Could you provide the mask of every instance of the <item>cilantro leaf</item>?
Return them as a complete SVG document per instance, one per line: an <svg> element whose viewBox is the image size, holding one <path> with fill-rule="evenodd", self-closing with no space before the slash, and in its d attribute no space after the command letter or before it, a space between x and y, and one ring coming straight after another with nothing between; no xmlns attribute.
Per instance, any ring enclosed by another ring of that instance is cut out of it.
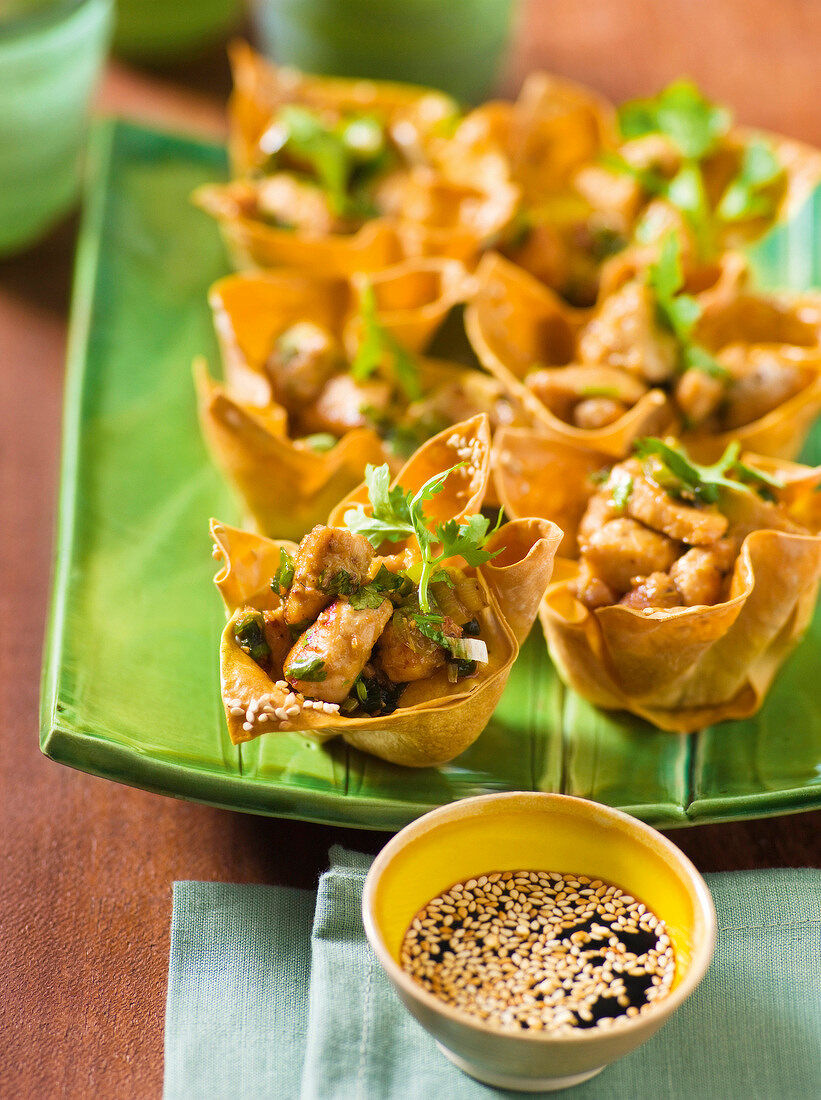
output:
<svg viewBox="0 0 821 1100"><path fill-rule="evenodd" d="M384 126L381 121L371 116L357 115L344 118L335 124L328 124L313 109L295 104L286 104L279 108L274 122L263 134L259 143L261 151L277 164L292 162L313 176L328 196L332 207L337 214L369 214L367 201L357 191L357 183L361 183L387 163L389 157Z"/></svg>
<svg viewBox="0 0 821 1100"><path fill-rule="evenodd" d="M270 587L274 593L284 597L290 589L294 578L294 560L284 547L280 547L278 568L270 582Z"/></svg>
<svg viewBox="0 0 821 1100"><path fill-rule="evenodd" d="M724 222L733 222L755 217L769 217L774 213L775 197L766 193L767 189L783 176L784 169L774 152L766 142L760 139L752 139L746 147L738 174L729 184L724 192L717 208L717 214Z"/></svg>
<svg viewBox="0 0 821 1100"><path fill-rule="evenodd" d="M678 80L670 84L655 97L629 101L620 107L618 117L621 133L625 139L641 137L651 133L662 133L673 142L686 159L701 160L714 150L719 140L729 129L731 118L729 110L708 101L692 81Z"/></svg>
<svg viewBox="0 0 821 1100"><path fill-rule="evenodd" d="M688 339L700 312L698 304L693 297L681 293L684 283L684 279L680 256L679 240L671 232L663 240L658 259L648 267L647 282L653 292L662 323L682 342Z"/></svg>
<svg viewBox="0 0 821 1100"><path fill-rule="evenodd" d="M702 346L693 341L692 334L701 314L701 309L695 297L682 292L684 280L677 237L671 233L664 238L658 260L648 268L647 282L654 294L658 315L662 325L674 334L680 345L680 366L682 370L696 369L725 381L729 378L729 372Z"/></svg>
<svg viewBox="0 0 821 1100"><path fill-rule="evenodd" d="M625 512L630 496L632 493L634 482L633 477L628 475L627 477L619 478L613 487L611 493L611 497L614 505L621 513Z"/></svg>
<svg viewBox="0 0 821 1100"><path fill-rule="evenodd" d="M287 663L287 667L284 671L290 679L311 682L323 682L327 676L327 671L325 667L325 661L320 657L310 652L298 655Z"/></svg>
<svg viewBox="0 0 821 1100"><path fill-rule="evenodd" d="M770 475L739 462L738 457L741 445L738 440L731 441L717 462L711 465L701 465L690 459L683 448L674 446L654 437L647 437L637 441L634 445L635 454L640 458L652 458L661 463L664 487L672 495L689 497L699 502L714 503L719 499L719 489L724 488L753 492L761 485L771 488L783 488L783 483ZM726 475L734 473L743 480L732 479ZM744 479L754 481L753 485L747 484ZM651 475L657 481L654 471Z"/></svg>
<svg viewBox="0 0 821 1100"><path fill-rule="evenodd" d="M684 369L696 369L712 377L725 382L731 378L730 372L713 356L702 345L690 344L683 350L683 359Z"/></svg>
<svg viewBox="0 0 821 1100"><path fill-rule="evenodd" d="M388 465L379 467L367 466L366 479L372 511L368 516L362 506L346 511L343 521L350 530L363 535L377 548L383 541L401 541L412 535L420 548L421 562L413 570L413 578L418 584L420 610L426 614L431 612L429 586L437 574L436 567L449 557L461 555L469 565L479 565L500 553L502 548L492 553L483 549L488 537L489 520L480 515L469 516L462 524L452 519L433 526L424 511L424 503L442 491L447 479L462 463L434 475L414 494L397 486L391 489ZM441 548L437 554L436 548L439 543Z"/></svg>
<svg viewBox="0 0 821 1100"><path fill-rule="evenodd" d="M235 622L233 628L234 637L242 650L258 663L267 660L271 654L270 648L265 637L264 626L264 618L261 612L253 610L243 613Z"/></svg>
<svg viewBox="0 0 821 1100"><path fill-rule="evenodd" d="M372 285L366 281L361 295L360 316L362 327L362 339L349 369L355 381L363 381L380 371L388 370L392 375L394 381L409 401L416 401L423 395L416 360L379 321L376 298Z"/></svg>
<svg viewBox="0 0 821 1100"><path fill-rule="evenodd" d="M347 511L344 516L344 522L352 532L364 535L376 548L384 541L399 542L412 535L414 530L409 509L409 495L399 486L390 489L390 470L386 463L378 467L371 464L366 465L365 478L372 510L369 516L361 506Z"/></svg>
<svg viewBox="0 0 821 1100"><path fill-rule="evenodd" d="M373 609L378 608L391 592L408 594L412 587L411 583L407 578L389 571L383 564L379 569L374 578L367 584L362 586L350 594L348 598L351 606L357 609L369 608Z"/></svg>

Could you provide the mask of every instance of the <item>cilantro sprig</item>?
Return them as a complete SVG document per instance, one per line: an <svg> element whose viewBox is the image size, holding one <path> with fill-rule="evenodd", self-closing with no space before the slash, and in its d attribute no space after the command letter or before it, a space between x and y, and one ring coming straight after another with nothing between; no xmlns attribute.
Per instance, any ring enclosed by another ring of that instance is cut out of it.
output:
<svg viewBox="0 0 821 1100"><path fill-rule="evenodd" d="M774 213L775 197L770 191L772 187L784 174L784 168L769 145L761 139L752 139L745 148L739 172L726 188L717 208L717 214L724 222L736 222L755 217L769 217Z"/></svg>
<svg viewBox="0 0 821 1100"><path fill-rule="evenodd" d="M678 239L671 233L664 238L658 259L648 267L647 283L654 295L658 316L661 324L675 336L680 348L681 370L693 368L723 380L729 379L729 373L704 347L693 340L693 332L702 311L695 297L683 292L684 280Z"/></svg>
<svg viewBox="0 0 821 1100"><path fill-rule="evenodd" d="M619 123L622 136L627 140L655 133L666 135L682 156L683 162L675 176L668 180L656 169L635 167L619 154L610 154L606 162L614 170L633 175L648 194L662 196L682 211L694 232L702 254L708 255L715 249L715 222L732 223L758 217L770 217L774 214L776 198L772 192L773 186L784 175L784 169L770 145L762 138L753 138L746 144L737 174L727 185L714 211L708 198L701 164L717 150L720 142L730 129L732 117L728 110L707 100L692 81L676 81L653 98L631 100L619 109Z"/></svg>
<svg viewBox="0 0 821 1100"><path fill-rule="evenodd" d="M294 560L284 547L280 547L279 558L279 565L270 583L270 587L275 594L282 596L286 596L293 583L295 568Z"/></svg>
<svg viewBox="0 0 821 1100"><path fill-rule="evenodd" d="M717 503L722 488L757 493L765 499L773 499L773 490L785 487L779 479L739 461L741 445L738 440L731 441L717 462L711 465L701 465L692 460L682 447L667 443L655 437L647 437L635 441L634 450L639 459L653 459L658 466L650 474L671 495L689 498L701 503Z"/></svg>
<svg viewBox="0 0 821 1100"><path fill-rule="evenodd" d="M656 97L635 99L625 103L619 108L618 119L622 136L627 140L659 132L669 138L686 159L699 160L711 153L730 127L732 116L728 110L707 100L695 84L688 80L677 80L668 85Z"/></svg>
<svg viewBox="0 0 821 1100"><path fill-rule="evenodd" d="M390 156L384 126L379 119L368 115L354 115L329 125L314 111L304 106L290 104L280 107L274 122L265 132L260 140L261 152L276 162L291 161L308 171L327 194L334 210L339 214L370 214L361 192L362 186L388 163Z"/></svg>
<svg viewBox="0 0 821 1100"><path fill-rule="evenodd" d="M423 395L416 360L379 321L375 291L371 284L366 282L361 294L360 315L362 326L362 339L350 367L351 376L358 382L365 381L379 371L389 369L397 385L409 401L416 401Z"/></svg>
<svg viewBox="0 0 821 1100"><path fill-rule="evenodd" d="M385 541L397 542L414 537L421 551L421 567L418 578L419 609L426 615L433 611L428 587L442 571L436 568L446 559L459 555L471 566L477 566L495 557L501 550L490 552L485 549L489 534L490 520L481 515L471 515L462 523L452 519L434 524L424 512L424 504L442 491L448 477L460 464L433 476L415 494L398 486L390 487L390 472L387 464L378 467L368 464L365 475L371 507L370 515L360 506L345 513L344 522L351 531L364 536L377 548Z"/></svg>

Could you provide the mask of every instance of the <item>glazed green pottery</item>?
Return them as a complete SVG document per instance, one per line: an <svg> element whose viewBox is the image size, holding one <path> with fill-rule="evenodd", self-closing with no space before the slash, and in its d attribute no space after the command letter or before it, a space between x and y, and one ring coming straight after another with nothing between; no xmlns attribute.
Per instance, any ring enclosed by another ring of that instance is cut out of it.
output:
<svg viewBox="0 0 821 1100"><path fill-rule="evenodd" d="M525 645L494 718L473 746L450 764L436 769L402 769L332 741L322 748L298 733L267 735L235 748L227 737L219 689L218 652L224 610L212 580L217 568L210 555L209 516L235 524L239 513L200 439L191 373L192 357L205 354L216 371L217 353L206 295L210 283L228 270L218 230L189 200L193 188L226 173L222 149L123 124L100 128L94 145L95 181L90 193L77 263L70 346L56 567L42 696L41 747L56 761L147 789L246 811L374 829L396 829L433 807L472 795L511 790L560 792L596 800L663 827L795 811L821 805L821 699L816 689L821 617L781 671L762 711L749 721L729 722L689 736L659 732L637 718L597 710L563 686L552 669L538 625ZM772 286L799 269L818 285L820 190L791 224L781 228L753 253L758 273ZM818 462L821 433L817 429L807 453Z"/></svg>
<svg viewBox="0 0 821 1100"><path fill-rule="evenodd" d="M254 12L262 47L274 61L315 73L404 81L441 88L464 102L477 102L489 93L500 69L511 34L516 0L311 0L254 0Z"/></svg>
<svg viewBox="0 0 821 1100"><path fill-rule="evenodd" d="M72 207L78 193L90 99L104 59L110 31L112 0L45 0L39 3L14 4L12 14L0 19L0 255L15 252L39 238Z"/></svg>

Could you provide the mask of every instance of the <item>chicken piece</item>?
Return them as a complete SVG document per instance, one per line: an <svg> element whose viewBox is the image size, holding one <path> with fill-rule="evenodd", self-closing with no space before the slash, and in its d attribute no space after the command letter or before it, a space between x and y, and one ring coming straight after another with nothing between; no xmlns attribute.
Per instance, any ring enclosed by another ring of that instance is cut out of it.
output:
<svg viewBox="0 0 821 1100"><path fill-rule="evenodd" d="M609 490L598 492L592 495L589 500L585 511L580 521L577 536L580 546L585 545L588 538L605 524L619 515L618 509Z"/></svg>
<svg viewBox="0 0 821 1100"><path fill-rule="evenodd" d="M556 415L567 422L572 422L577 405L586 399L609 398L626 406L633 406L647 391L646 385L634 376L613 367L574 364L568 366L536 369L527 376L525 382L528 388Z"/></svg>
<svg viewBox="0 0 821 1100"><path fill-rule="evenodd" d="M294 577L285 605L285 620L290 626L313 619L341 592L349 592L360 586L367 576L374 553L372 546L364 536L352 533L346 529L317 525L301 540L294 559Z"/></svg>
<svg viewBox="0 0 821 1100"><path fill-rule="evenodd" d="M638 169L656 169L668 178L672 178L678 171L681 165L682 155L675 143L666 135L659 133L651 133L624 142L620 148L620 153L627 163Z"/></svg>
<svg viewBox="0 0 821 1100"><path fill-rule="evenodd" d="M398 574L410 568L418 559L418 555L409 546L395 554L375 556L372 561L368 573L368 581L372 580L383 566L391 573Z"/></svg>
<svg viewBox="0 0 821 1100"><path fill-rule="evenodd" d="M314 401L333 375L342 370L345 365L341 346L332 333L309 321L295 323L278 337L264 367L276 399L290 411L299 412L304 403Z"/></svg>
<svg viewBox="0 0 821 1100"><path fill-rule="evenodd" d="M633 577L644 577L655 572L667 572L677 556L677 545L665 536L644 526L632 519L624 517L612 519L590 535L581 547L583 555L594 574L602 579L610 588L619 593L627 592L633 586Z"/></svg>
<svg viewBox="0 0 821 1100"><path fill-rule="evenodd" d="M327 194L318 186L287 173L281 172L260 181L257 192L257 210L260 215L272 221L277 225L298 230L310 236L324 236L329 234L350 232L354 227L350 221L342 218L333 211Z"/></svg>
<svg viewBox="0 0 821 1100"><path fill-rule="evenodd" d="M651 289L642 282L630 281L605 299L596 316L586 325L579 338L579 353L583 363L604 365L621 368L654 384L669 380L675 372L678 359L678 347L674 335L660 328L656 321L656 305Z"/></svg>
<svg viewBox="0 0 821 1100"><path fill-rule="evenodd" d="M573 410L572 421L575 426L587 430L596 430L613 423L626 413L628 407L620 401L612 398L604 397L592 397L579 402Z"/></svg>
<svg viewBox="0 0 821 1100"><path fill-rule="evenodd" d="M589 562L582 558L579 574L571 586L571 591L588 609L593 610L599 607L611 605L617 602L617 596L605 582L591 571Z"/></svg>
<svg viewBox="0 0 821 1100"><path fill-rule="evenodd" d="M375 658L383 673L394 683L403 683L425 679L445 665L447 654L441 646L423 635L415 621L406 614L396 613L381 635L376 647ZM443 633L450 637L462 637L462 628L447 616L441 626Z"/></svg>
<svg viewBox="0 0 821 1100"><path fill-rule="evenodd" d="M370 657L376 642L393 613L393 604L387 598L376 608L354 609L344 597L340 597L322 611L316 621L299 638L289 653L284 664L283 675L292 687L307 697L333 703L340 703L346 698Z"/></svg>
<svg viewBox="0 0 821 1100"><path fill-rule="evenodd" d="M299 421L302 432L306 434L325 432L340 436L353 429L364 426L368 421L368 413L385 413L389 408L391 400L391 387L389 383L381 381L358 382L346 373L333 376L321 392L313 405L302 410Z"/></svg>
<svg viewBox="0 0 821 1100"><path fill-rule="evenodd" d="M293 644L293 640L285 618L285 610L284 605L272 610L263 611L264 628L263 626L265 640L270 650L270 666L272 673L272 678L278 678L287 655Z"/></svg>
<svg viewBox="0 0 821 1100"><path fill-rule="evenodd" d="M632 176L626 173L614 171L603 165L593 163L583 166L574 177L574 188L589 202L592 208L616 218L621 227L626 230L633 222L638 214L644 195L639 182Z"/></svg>
<svg viewBox="0 0 821 1100"><path fill-rule="evenodd" d="M731 540L722 540L713 547L707 548L697 547L688 551L671 566L670 575L681 596L683 603L688 606L703 605L712 605L720 601L725 575L734 561L736 547Z"/></svg>
<svg viewBox="0 0 821 1100"><path fill-rule="evenodd" d="M700 425L716 412L724 398L726 391L726 380L716 377L702 370L692 368L683 372L675 384L674 391L676 401L683 414L692 425Z"/></svg>
<svg viewBox="0 0 821 1100"><path fill-rule="evenodd" d="M663 533L672 539L692 545L708 545L714 543L724 535L728 526L728 519L712 505L697 506L685 503L672 497L667 491L644 474L644 468L638 460L631 459L612 469L609 485L613 482L615 471L624 471L632 477L632 488L626 503L626 514L650 528ZM648 465L652 472L652 461Z"/></svg>
<svg viewBox="0 0 821 1100"><path fill-rule="evenodd" d="M722 417L722 426L729 430L751 423L765 415L800 391L805 384L805 374L798 365L790 362L785 355L772 348L737 344L725 349L717 358L734 375L726 389L726 400Z"/></svg>
<svg viewBox="0 0 821 1100"><path fill-rule="evenodd" d="M618 602L623 606L639 610L646 608L667 608L681 606L682 600L679 592L670 575L663 572L655 572L646 577L636 578L638 583Z"/></svg>

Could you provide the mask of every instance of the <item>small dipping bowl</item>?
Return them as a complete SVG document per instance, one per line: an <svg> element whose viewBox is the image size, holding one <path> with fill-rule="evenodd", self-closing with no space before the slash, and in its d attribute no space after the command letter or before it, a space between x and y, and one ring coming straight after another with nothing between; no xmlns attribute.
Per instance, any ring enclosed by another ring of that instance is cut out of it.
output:
<svg viewBox="0 0 821 1100"><path fill-rule="evenodd" d="M714 905L705 881L684 854L656 830L624 813L589 801L559 794L514 792L466 799L432 811L405 827L380 851L367 876L363 896L363 919L369 942L405 1006L433 1037L444 1054L466 1073L489 1085L520 1091L550 1091L579 1084L647 1041L692 993L708 969L714 948L716 929ZM507 1029L487 1024L448 1005L414 981L399 963L402 942L414 917L427 903L455 884L489 873L520 870L585 875L622 888L664 921L675 953L675 974L670 992L639 1016L620 1018L616 1026L549 1032Z"/></svg>

